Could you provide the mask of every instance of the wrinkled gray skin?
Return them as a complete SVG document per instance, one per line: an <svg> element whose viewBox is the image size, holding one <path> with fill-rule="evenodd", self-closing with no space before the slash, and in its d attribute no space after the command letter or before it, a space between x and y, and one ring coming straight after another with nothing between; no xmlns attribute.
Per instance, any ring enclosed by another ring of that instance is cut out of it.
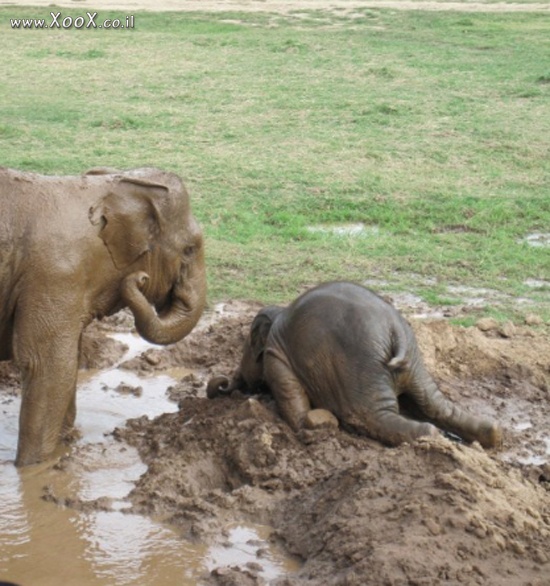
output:
<svg viewBox="0 0 550 586"><path fill-rule="evenodd" d="M178 176L157 169L145 168L122 172L96 168L81 176L52 177L0 168L0 360L13 359L22 373L22 401L16 464L22 466L43 461L53 455L61 437L73 427L76 413L76 385L79 345L83 328L94 319L112 314L126 306L133 312L138 332L151 343L168 344L180 340L193 329L203 310L206 294L206 282L202 232L191 212L188 194Z"/></svg>
<svg viewBox="0 0 550 586"><path fill-rule="evenodd" d="M231 381L222 376L215 377L208 384L207 393L210 398L238 389L253 390L262 384L267 385L274 396L282 416L294 430L300 430L311 408L328 410L346 426L390 445L440 433L435 426L455 434L468 441L478 440L486 448L501 444L502 432L498 425L465 412L442 394L425 368L411 327L395 308L373 292L361 286L346 282L335 282L320 285L306 292L286 308L271 306L260 311L254 320L246 342L240 367ZM399 395L408 395L423 418L432 423L416 421L401 415L398 399Z"/></svg>

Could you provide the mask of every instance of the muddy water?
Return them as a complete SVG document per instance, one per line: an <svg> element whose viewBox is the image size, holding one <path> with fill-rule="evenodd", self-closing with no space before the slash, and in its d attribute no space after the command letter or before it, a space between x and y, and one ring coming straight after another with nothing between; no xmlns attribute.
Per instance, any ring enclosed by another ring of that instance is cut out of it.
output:
<svg viewBox="0 0 550 586"><path fill-rule="evenodd" d="M109 434L117 426L123 425L126 419L143 415L154 417L163 412L176 411L178 407L166 398L166 388L177 380L165 375L141 379L131 372L113 368L99 373L83 373L79 380L77 426L82 436L71 449L72 458L63 466L47 464L18 471L13 465L16 450L18 417L20 403L18 397L6 397L0 407L0 581L12 581L24 586L48 586L62 583L86 586L108 586L140 584L195 585L202 574L217 566L255 561L259 541L269 554L261 558L265 578L271 578L285 572L285 561L265 542L270 530L260 527L228 527L229 540L224 547L211 547L184 541L175 528L154 520L125 512L129 505L125 499L135 480L146 470L135 449L114 440ZM123 360L131 358L150 346L130 334L115 334L114 337L127 344L130 348ZM69 506L63 507L44 498L46 494L65 499ZM142 387L142 392L120 393L121 383L127 388ZM75 500L85 506L70 506ZM174 377L182 376L183 372L172 372Z"/></svg>

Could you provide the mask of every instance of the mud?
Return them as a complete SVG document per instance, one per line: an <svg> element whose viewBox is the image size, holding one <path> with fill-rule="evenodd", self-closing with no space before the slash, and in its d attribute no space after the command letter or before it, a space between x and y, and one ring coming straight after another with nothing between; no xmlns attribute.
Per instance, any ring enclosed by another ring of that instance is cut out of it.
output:
<svg viewBox="0 0 550 586"><path fill-rule="evenodd" d="M502 451L486 452L477 445L462 445L444 438L389 449L371 440L332 430L294 434L279 418L273 401L267 396L223 398L211 401L204 398L204 382L212 373L230 373L238 362L239 349L258 305L228 303L214 321L171 349L143 355L125 366L140 370L161 369L177 364L197 365L200 373L183 380L171 393L179 399L179 411L153 420L137 419L116 434L138 448L148 468L130 495L133 512L163 517L180 527L187 537L206 541L218 538L223 527L231 522L256 520L275 528L271 537L303 562L299 571L272 584L496 584L546 584L550 570L550 465L549 387L550 379L550 341L544 328L498 324L490 320L480 320L478 327L458 328L443 320L416 320L412 321L427 364L445 393L472 411L489 415L501 421L507 431ZM210 584L264 583L248 566L211 574Z"/></svg>
<svg viewBox="0 0 550 586"><path fill-rule="evenodd" d="M205 383L212 374L230 374L239 361L242 342L260 304L232 301L210 310L190 336L176 345L131 352L115 371L133 376L169 375L178 382L166 383L168 396L178 403L177 411L164 413L153 419L139 416L116 428L114 450L137 449L146 467L128 497L115 499L97 488L93 494L64 492L51 483L41 496L62 510L125 514L130 519L154 519L175 529L181 540L229 550L236 526L266 525L268 540L245 537L239 554L234 548L226 561L220 554L192 584L346 585L454 584L547 585L550 572L550 343L547 325L528 318L530 325L502 325L486 318L470 329L454 326L444 319L411 319L428 367L446 394L469 410L498 419L506 430L503 450L486 452L477 445L464 445L443 437L394 448L336 429L293 433L279 417L275 404L268 395L248 397L235 393L229 398L205 399ZM83 343L82 364L92 368L116 363L126 350L131 319L123 313L88 329ZM2 398L17 393L17 376L5 362L0 371ZM266 544L280 549L290 561L284 569L270 574ZM61 460L61 469L77 465L83 450L75 450ZM132 389L119 388L114 381L110 386L117 392L136 394ZM400 307L406 315L415 315L415 307Z"/></svg>

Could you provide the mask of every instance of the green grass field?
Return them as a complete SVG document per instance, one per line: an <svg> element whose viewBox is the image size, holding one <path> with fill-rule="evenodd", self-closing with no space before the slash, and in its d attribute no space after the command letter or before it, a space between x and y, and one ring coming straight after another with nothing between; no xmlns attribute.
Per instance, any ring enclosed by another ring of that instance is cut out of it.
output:
<svg viewBox="0 0 550 586"><path fill-rule="evenodd" d="M290 300L306 286L331 279L371 280L384 292L410 291L433 303L461 304L461 296L448 290L449 285L497 290L502 303L488 302L482 313L518 321L532 311L550 320L550 246L530 246L523 240L532 233L550 234L550 16L531 13L497 14L368 10L357 11L353 19L339 11L302 13L287 16L262 14L136 13L134 30L12 30L9 18L49 18L51 8L0 8L0 164L49 174L74 174L96 165L126 168L151 164L183 175L192 194L194 210L206 233L211 302L232 297L274 302ZM361 221L366 229L356 236L341 236L308 227ZM74 18L86 10L55 9ZM98 21L122 14L99 13ZM515 297L528 298L533 304L517 304Z"/></svg>

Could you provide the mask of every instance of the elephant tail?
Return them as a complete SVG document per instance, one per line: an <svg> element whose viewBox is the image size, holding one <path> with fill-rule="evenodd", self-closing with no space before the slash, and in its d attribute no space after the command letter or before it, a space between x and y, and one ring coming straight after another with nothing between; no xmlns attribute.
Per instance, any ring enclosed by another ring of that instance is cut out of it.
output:
<svg viewBox="0 0 550 586"><path fill-rule="evenodd" d="M408 367L409 363L406 357L408 344L406 334L403 328L399 327L392 331L392 350L393 358L391 358L387 364L390 370L396 370Z"/></svg>

